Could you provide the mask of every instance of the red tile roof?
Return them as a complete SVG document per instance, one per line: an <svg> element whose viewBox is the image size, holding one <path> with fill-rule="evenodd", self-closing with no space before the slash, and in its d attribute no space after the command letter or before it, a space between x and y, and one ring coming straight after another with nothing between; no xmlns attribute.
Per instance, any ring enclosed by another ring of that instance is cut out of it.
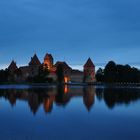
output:
<svg viewBox="0 0 140 140"><path fill-rule="evenodd" d="M50 58L53 60L53 56L50 54L46 53L45 58L44 56L44 60L49 57Z"/></svg>
<svg viewBox="0 0 140 140"><path fill-rule="evenodd" d="M13 70L12 71L17 69L18 68L15 61L12 61L8 68L9 70Z"/></svg>
<svg viewBox="0 0 140 140"><path fill-rule="evenodd" d="M32 57L31 56L31 61L29 63L30 67L32 65L41 65L41 63L36 54Z"/></svg>
<svg viewBox="0 0 140 140"><path fill-rule="evenodd" d="M56 68L59 64L62 64L65 70L72 70L72 68L65 62L57 61L55 65Z"/></svg>
<svg viewBox="0 0 140 140"><path fill-rule="evenodd" d="M84 67L95 67L95 66L90 58L89 58L85 64Z"/></svg>

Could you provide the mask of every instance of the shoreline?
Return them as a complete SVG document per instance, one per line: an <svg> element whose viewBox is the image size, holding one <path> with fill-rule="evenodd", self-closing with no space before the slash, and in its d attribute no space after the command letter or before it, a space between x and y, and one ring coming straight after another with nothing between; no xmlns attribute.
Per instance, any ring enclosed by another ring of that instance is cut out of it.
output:
<svg viewBox="0 0 140 140"><path fill-rule="evenodd" d="M0 89L21 89L36 88L48 88L62 86L62 87L66 86L79 87L96 86L98 89L98 87L101 88L140 88L140 83L103 83L95 82L93 83L61 83L63 84L55 83L6 83L0 84Z"/></svg>
<svg viewBox="0 0 140 140"><path fill-rule="evenodd" d="M88 83L78 82L73 82L69 83L0 83L0 87L2 85L45 85L43 86L47 85L45 86L50 85L121 85L119 86L123 85L122 86L126 85L130 86L128 85L136 85L140 86L140 83L128 83L130 82L126 83L111 83L97 82Z"/></svg>

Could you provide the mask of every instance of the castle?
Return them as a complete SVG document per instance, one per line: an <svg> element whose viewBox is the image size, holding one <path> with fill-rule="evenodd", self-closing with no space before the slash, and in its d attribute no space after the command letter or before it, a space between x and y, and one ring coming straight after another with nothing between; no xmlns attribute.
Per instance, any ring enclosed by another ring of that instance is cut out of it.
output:
<svg viewBox="0 0 140 140"><path fill-rule="evenodd" d="M39 67L42 65L43 65L43 68L48 70L50 74L47 76L55 81L57 80L56 70L60 63L63 67L64 71L64 81L65 83L72 82L88 82L86 83L94 82L95 80L95 66L90 58L87 61L83 67L83 71L78 70L74 69L71 68L66 62L58 61L55 63L52 55L47 53L44 58L44 59L43 63L41 63L39 59L35 53L33 57L32 56L28 65L26 66L18 67L15 61L12 61L8 68L8 69L12 75L13 72L14 74L15 81L20 82L24 82L29 77L33 77L37 75L38 75Z"/></svg>

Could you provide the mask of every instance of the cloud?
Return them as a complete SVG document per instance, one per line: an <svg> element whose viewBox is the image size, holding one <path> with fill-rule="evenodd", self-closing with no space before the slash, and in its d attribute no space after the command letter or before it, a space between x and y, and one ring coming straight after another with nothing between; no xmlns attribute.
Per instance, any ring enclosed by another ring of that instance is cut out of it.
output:
<svg viewBox="0 0 140 140"><path fill-rule="evenodd" d="M6 69L8 66L8 64L0 64L0 71L2 69Z"/></svg>
<svg viewBox="0 0 140 140"><path fill-rule="evenodd" d="M140 51L140 42L139 38L140 34L140 17L139 19L140 7L139 9L140 1L138 0L119 0L115 1L111 0L100 0L96 1L90 0L46 0L17 0L5 0L0 2L0 43L0 47L1 51L4 55L0 57L1 63L6 63L5 60L9 61L10 58L16 58L21 64L26 62L27 58L24 57L31 56L35 52L39 52L39 55L43 57L47 50L48 51L55 55L56 58L60 59L64 56L68 60L75 61L78 63L83 63L87 57L91 57L97 62L105 62L112 57L120 62L125 59L126 61L131 58L125 53L125 54L120 51L124 48L130 52L134 49L138 52ZM133 57L131 61L136 61L137 57Z"/></svg>

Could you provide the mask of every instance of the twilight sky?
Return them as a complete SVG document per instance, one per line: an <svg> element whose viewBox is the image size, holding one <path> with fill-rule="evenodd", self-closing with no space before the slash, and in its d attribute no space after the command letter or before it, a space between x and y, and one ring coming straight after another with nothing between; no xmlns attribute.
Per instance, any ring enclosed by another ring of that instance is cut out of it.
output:
<svg viewBox="0 0 140 140"><path fill-rule="evenodd" d="M1 0L0 3L0 68L2 68L9 64L12 59L16 60L18 65L23 65L29 62L31 56L36 52L42 62L44 56L46 52L53 54L55 61L59 60L66 61L72 65L80 65L84 64L88 57L91 57L95 64L105 63L110 60L113 60L119 63L139 64L140 60L140 0Z"/></svg>

